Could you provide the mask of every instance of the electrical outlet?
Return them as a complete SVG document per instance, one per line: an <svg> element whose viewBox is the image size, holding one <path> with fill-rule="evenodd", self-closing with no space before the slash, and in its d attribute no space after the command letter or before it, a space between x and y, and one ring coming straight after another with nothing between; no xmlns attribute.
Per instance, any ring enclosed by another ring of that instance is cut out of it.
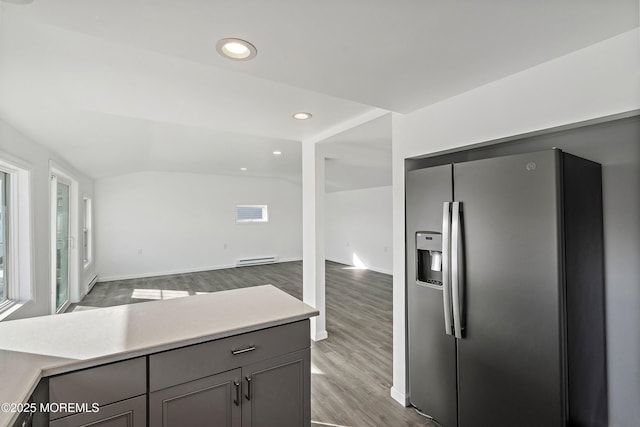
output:
<svg viewBox="0 0 640 427"><path fill-rule="evenodd" d="M138 248L137 250L137 254L140 255L142 255L143 251L142 248Z"/></svg>

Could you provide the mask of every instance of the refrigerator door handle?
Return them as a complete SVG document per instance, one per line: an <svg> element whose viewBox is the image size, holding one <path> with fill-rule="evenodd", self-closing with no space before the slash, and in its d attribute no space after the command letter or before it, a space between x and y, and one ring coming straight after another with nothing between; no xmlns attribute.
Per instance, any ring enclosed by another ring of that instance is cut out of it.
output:
<svg viewBox="0 0 640 427"><path fill-rule="evenodd" d="M463 328L462 321L464 313L463 289L464 285L463 256L463 248L461 224L462 220L461 215L462 207L460 202L452 202L452 216L451 227L452 231L451 242L451 291L453 302L454 333L456 338L461 339L463 336Z"/></svg>
<svg viewBox="0 0 640 427"><path fill-rule="evenodd" d="M450 247L451 241L450 237L451 233L451 202L443 202L443 209L442 248L442 278L443 302L445 329L445 333L449 335L453 335L451 308L450 275Z"/></svg>

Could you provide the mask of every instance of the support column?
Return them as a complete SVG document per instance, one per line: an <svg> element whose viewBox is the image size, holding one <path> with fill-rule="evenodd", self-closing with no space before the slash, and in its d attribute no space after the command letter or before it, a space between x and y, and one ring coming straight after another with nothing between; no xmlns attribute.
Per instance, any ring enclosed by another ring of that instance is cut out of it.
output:
<svg viewBox="0 0 640 427"><path fill-rule="evenodd" d="M303 236L303 301L319 310L320 315L311 319L311 339L317 341L328 338L326 328L325 291L325 254L324 205L325 157L321 148L321 143L333 136L387 114L388 110L372 109L361 115L341 123L301 142L302 146Z"/></svg>
<svg viewBox="0 0 640 427"><path fill-rule="evenodd" d="M396 129L395 124L398 114L394 113L392 117L392 167L393 207L393 385L390 391L391 397L404 406L409 406L407 359L406 347L407 343L406 339L407 331L406 308L405 265L406 250L405 241L405 196L404 192L405 182L405 168L404 159L397 144L393 143L396 139Z"/></svg>
<svg viewBox="0 0 640 427"><path fill-rule="evenodd" d="M311 339L317 341L328 338L326 328L325 293L324 206L324 156L318 153L317 145L312 142L302 141L302 157L303 247L303 301L319 310L320 315L311 319Z"/></svg>

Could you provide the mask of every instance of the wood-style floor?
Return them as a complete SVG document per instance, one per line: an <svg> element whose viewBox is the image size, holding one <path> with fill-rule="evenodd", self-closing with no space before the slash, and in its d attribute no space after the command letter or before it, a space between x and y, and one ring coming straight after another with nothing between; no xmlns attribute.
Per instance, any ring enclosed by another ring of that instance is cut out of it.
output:
<svg viewBox="0 0 640 427"><path fill-rule="evenodd" d="M326 299L328 339L312 343L312 426L364 427L437 426L408 408L404 408L393 400L389 394L392 381L392 276L364 270L355 269L338 263L326 262ZM70 311L125 304L266 284L270 283L302 300L302 262L283 263L113 282L96 284L92 290L81 302L70 307Z"/></svg>

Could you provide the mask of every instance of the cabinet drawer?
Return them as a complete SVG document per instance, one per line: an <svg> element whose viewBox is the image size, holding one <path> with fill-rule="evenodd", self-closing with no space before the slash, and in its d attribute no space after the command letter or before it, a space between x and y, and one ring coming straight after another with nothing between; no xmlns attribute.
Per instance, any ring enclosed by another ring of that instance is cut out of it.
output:
<svg viewBox="0 0 640 427"><path fill-rule="evenodd" d="M146 427L147 423L146 418L146 395L134 398L108 405L101 406L98 412L92 413L80 413L56 420L49 423L49 427L87 427L91 426L110 427L119 427L123 426L132 427Z"/></svg>
<svg viewBox="0 0 640 427"><path fill-rule="evenodd" d="M92 403L104 405L141 395L146 393L146 361L144 357L138 358L78 371L49 378L49 401L53 403L87 403L90 408ZM52 420L69 415L69 413L56 411L49 414Z"/></svg>
<svg viewBox="0 0 640 427"><path fill-rule="evenodd" d="M149 357L149 388L151 392L175 385L205 377L236 368L240 366L309 347L309 320L298 322L238 335L155 354Z"/></svg>

